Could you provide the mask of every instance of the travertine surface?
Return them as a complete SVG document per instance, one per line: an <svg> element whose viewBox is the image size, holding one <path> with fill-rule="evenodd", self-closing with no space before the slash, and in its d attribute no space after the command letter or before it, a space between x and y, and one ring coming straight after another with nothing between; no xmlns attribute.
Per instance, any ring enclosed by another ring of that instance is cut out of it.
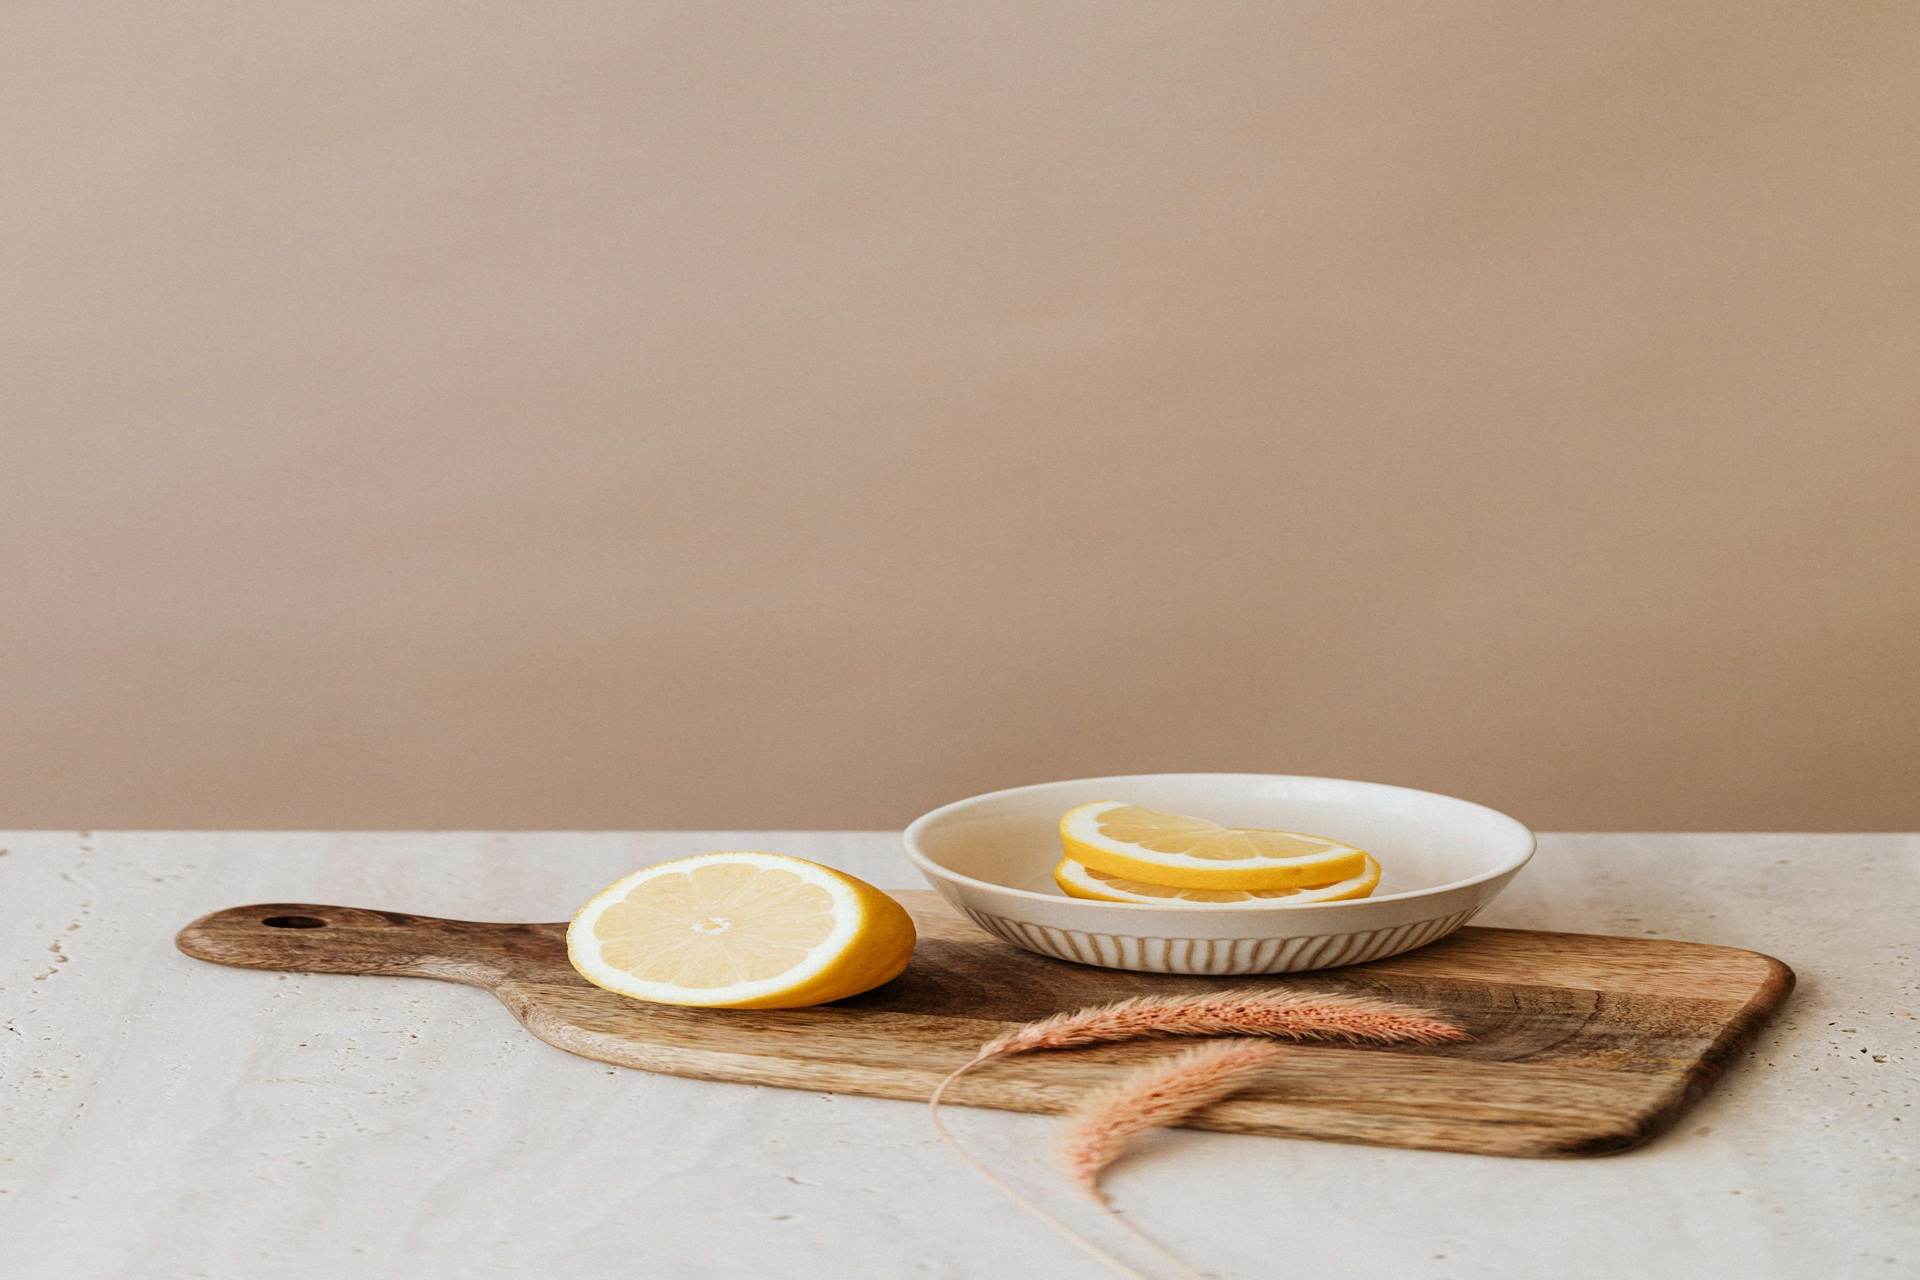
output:
<svg viewBox="0 0 1920 1280"><path fill-rule="evenodd" d="M278 975L199 964L172 950L172 931L202 911L254 901L308 900L484 919L558 919L613 877L649 861L720 847L765 847L821 859L893 888L917 883L890 833L19 833L0 840L0 1257L18 1280L623 1280L627 1277L1097 1277L1105 1273L1007 1205L939 1147L913 1105L650 1076L571 1057L528 1037L484 992L412 979ZM1638 1153L1584 1162L1519 1161L1187 1132L1160 1135L1110 1178L1115 1199L1205 1267L1224 1277L1310 1276L1360 1280L1899 1277L1920 1264L1920 1122L1914 1066L1920 1058L1920 837L1894 835L1558 835L1482 923L1693 939L1765 950L1795 966L1802 984L1778 1023L1679 1130ZM964 1110L954 1120L975 1149L1067 1214L1082 1213L1047 1166L1048 1119Z"/></svg>

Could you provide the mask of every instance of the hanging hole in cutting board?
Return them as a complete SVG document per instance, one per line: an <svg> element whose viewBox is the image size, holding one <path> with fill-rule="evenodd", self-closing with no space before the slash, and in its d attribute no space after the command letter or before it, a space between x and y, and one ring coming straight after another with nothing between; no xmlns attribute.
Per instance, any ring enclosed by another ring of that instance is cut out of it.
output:
<svg viewBox="0 0 1920 1280"><path fill-rule="evenodd" d="M268 917L261 920L262 925L275 928L302 929L322 928L327 926L328 922L317 917L297 915Z"/></svg>

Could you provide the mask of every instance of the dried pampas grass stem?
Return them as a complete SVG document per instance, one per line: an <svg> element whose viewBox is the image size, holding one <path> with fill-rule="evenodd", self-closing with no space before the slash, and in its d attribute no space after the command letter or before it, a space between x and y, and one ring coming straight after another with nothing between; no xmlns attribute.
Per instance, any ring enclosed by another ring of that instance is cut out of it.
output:
<svg viewBox="0 0 1920 1280"><path fill-rule="evenodd" d="M1341 1039L1359 1042L1429 1044L1465 1038L1463 1031L1419 1009L1367 997L1257 989L1166 998L1140 997L1040 1020L987 1043L980 1051L979 1060L1005 1053L1058 1048L1152 1036L1263 1036L1287 1039Z"/></svg>
<svg viewBox="0 0 1920 1280"><path fill-rule="evenodd" d="M1099 1200L1098 1176L1138 1134L1174 1124L1198 1110L1237 1091L1281 1052L1273 1043L1248 1039L1228 1039L1207 1044L1148 1063L1113 1085L1089 1095L1068 1117L1058 1147L1070 1178L1088 1194Z"/></svg>
<svg viewBox="0 0 1920 1280"><path fill-rule="evenodd" d="M1173 1124L1243 1088L1282 1051L1271 1041L1237 1038L1211 1042L1146 1064L1112 1085L1088 1096L1067 1118L1057 1146L1069 1178L1121 1227L1179 1267L1184 1275L1204 1280L1204 1275L1161 1242L1144 1232L1107 1202L1098 1185L1099 1174L1120 1155L1135 1136Z"/></svg>
<svg viewBox="0 0 1920 1280"><path fill-rule="evenodd" d="M1460 1029L1419 1009L1364 997L1302 993L1270 989L1160 998L1142 997L1063 1014L1028 1024L991 1041L939 1082L928 1102L932 1123L942 1141L1022 1207L1121 1274L1143 1280L1139 1273L1053 1216L965 1151L945 1127L939 1110L945 1093L958 1079L987 1062L1008 1054L1168 1036L1244 1037L1226 1044L1207 1046L1144 1067L1087 1100L1070 1121L1065 1149L1072 1177L1135 1236L1166 1254L1166 1250L1108 1207L1097 1191L1097 1175L1134 1134L1178 1120L1230 1093L1279 1052L1273 1039L1429 1044L1469 1038ZM1175 1255L1167 1254L1192 1276L1199 1274Z"/></svg>

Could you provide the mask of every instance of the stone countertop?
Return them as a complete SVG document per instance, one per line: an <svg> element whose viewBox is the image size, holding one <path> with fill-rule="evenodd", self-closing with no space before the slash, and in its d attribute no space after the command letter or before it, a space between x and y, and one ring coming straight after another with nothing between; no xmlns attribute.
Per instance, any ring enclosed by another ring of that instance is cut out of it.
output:
<svg viewBox="0 0 1920 1280"><path fill-rule="evenodd" d="M201 912L256 901L314 901L477 919L560 919L615 876L656 860L719 848L768 848L835 864L886 887L919 887L892 833L24 833L0 836L0 1249L17 1280L575 1280L892 1277L1097 1279L1108 1274L1001 1199L937 1143L913 1104L645 1075L569 1056L530 1037L483 991L419 980L264 973L199 964L172 949L172 932ZM1115 1201L1204 1268L1230 1280L1299 1275L1329 1280L1834 1279L1910 1276L1920 1265L1920 835L1558 834L1480 924L1688 939L1763 950L1795 967L1801 985L1774 1026L1676 1130L1633 1154L1584 1161L1527 1161L1181 1131L1156 1136L1107 1180ZM952 1122L977 1153L1066 1214L1083 1213L1049 1166L1047 1118L956 1108Z"/></svg>

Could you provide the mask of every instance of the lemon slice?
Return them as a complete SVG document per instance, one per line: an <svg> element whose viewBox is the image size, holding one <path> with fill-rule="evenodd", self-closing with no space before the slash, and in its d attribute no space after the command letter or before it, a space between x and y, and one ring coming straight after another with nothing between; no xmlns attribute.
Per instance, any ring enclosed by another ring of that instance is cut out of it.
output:
<svg viewBox="0 0 1920 1280"><path fill-rule="evenodd" d="M624 877L594 897L573 919L567 935L569 961L589 982L620 994L658 1003L719 1008L789 1008L810 1006L859 994L901 974L916 943L912 920L896 901L861 880L818 864L778 854L741 851L711 853L655 865Z"/></svg>
<svg viewBox="0 0 1920 1280"><path fill-rule="evenodd" d="M1349 879L1315 887L1247 890L1225 890L1180 888L1115 876L1065 858L1053 869L1054 880L1068 896L1101 901L1154 905L1193 905L1284 906L1362 898L1372 893L1382 876L1379 864L1367 855L1363 872Z"/></svg>
<svg viewBox="0 0 1920 1280"><path fill-rule="evenodd" d="M1059 826L1066 855L1084 866L1120 877L1182 888L1237 890L1312 887L1345 880L1365 872L1367 853L1353 846L1318 836L1274 830L1227 828L1208 820L1167 813L1114 801L1103 801L1077 807L1064 815Z"/></svg>

